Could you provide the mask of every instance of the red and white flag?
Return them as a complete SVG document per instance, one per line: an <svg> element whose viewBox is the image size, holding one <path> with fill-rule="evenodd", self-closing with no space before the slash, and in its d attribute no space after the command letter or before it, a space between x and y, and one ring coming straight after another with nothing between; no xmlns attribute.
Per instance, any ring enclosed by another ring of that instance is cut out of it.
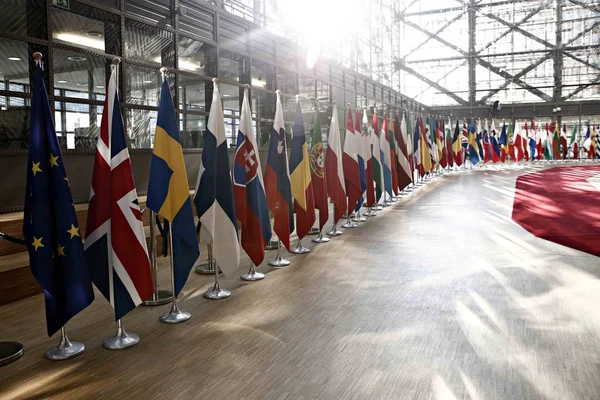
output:
<svg viewBox="0 0 600 400"><path fill-rule="evenodd" d="M96 150L84 246L86 261L93 282L114 308L117 320L133 309L152 294L154 289L144 229L129 157L117 91L116 76L117 65L113 65L106 96Z"/></svg>
<svg viewBox="0 0 600 400"><path fill-rule="evenodd" d="M345 187L342 160L342 150L338 120L337 115L337 109L334 102L332 109L332 114L328 139L328 145L325 157L325 174L328 194L334 206L334 217L333 221L335 225L340 220L347 209L346 196L346 191Z"/></svg>
<svg viewBox="0 0 600 400"><path fill-rule="evenodd" d="M362 192L361 190L360 175L358 163L358 158L357 154L358 150L358 139L355 135L354 130L354 126L351 107L349 105L347 115L347 125L342 160L344 177L346 192L348 199L347 209L350 211L354 210L358 202Z"/></svg>

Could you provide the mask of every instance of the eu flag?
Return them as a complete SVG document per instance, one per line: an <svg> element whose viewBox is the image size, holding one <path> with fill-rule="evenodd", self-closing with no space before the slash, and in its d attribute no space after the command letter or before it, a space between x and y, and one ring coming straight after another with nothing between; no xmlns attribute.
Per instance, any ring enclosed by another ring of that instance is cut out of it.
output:
<svg viewBox="0 0 600 400"><path fill-rule="evenodd" d="M151 163L147 199L147 207L169 221L172 234L173 257L174 261L173 269L175 286L174 291L175 297L180 293L199 254L196 232L182 148L179 137L178 122L168 82L165 77L162 85L153 152Z"/></svg>
<svg viewBox="0 0 600 400"><path fill-rule="evenodd" d="M86 268L82 241L67 177L56 134L46 92L41 66L39 61L36 66L32 101L23 228L23 233L28 249L31 269L35 278L44 290L46 311L47 329L49 337L61 329L70 319L88 306L94 300L94 296L90 277Z"/></svg>

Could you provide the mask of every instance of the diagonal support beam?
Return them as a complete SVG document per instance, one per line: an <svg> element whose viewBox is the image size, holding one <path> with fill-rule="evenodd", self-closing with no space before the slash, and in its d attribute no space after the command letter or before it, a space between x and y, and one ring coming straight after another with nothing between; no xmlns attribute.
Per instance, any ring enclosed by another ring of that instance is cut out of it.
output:
<svg viewBox="0 0 600 400"><path fill-rule="evenodd" d="M600 71L600 64L598 65L596 65L592 64L585 60L581 59L581 58L574 55L567 51L563 51L563 54L568 57L572 58L572 59L581 63L589 67L590 68L595 69Z"/></svg>
<svg viewBox="0 0 600 400"><path fill-rule="evenodd" d="M447 95L462 105L467 106L469 105L469 103L449 90L432 80L419 73L413 69L409 67L402 61L398 60L395 64L396 68L402 69L403 70L414 76L443 93Z"/></svg>
<svg viewBox="0 0 600 400"><path fill-rule="evenodd" d="M463 11L456 16L441 27L435 32L434 31L434 35L438 35L448 27L455 22L461 18L466 12L467 11ZM406 59L407 58L416 51L418 50L424 45L432 39L431 37L427 37L427 39L423 41L416 46L402 58Z"/></svg>
<svg viewBox="0 0 600 400"><path fill-rule="evenodd" d="M589 10L596 13L600 12L600 5L596 5L588 4L578 0L568 0L572 3L576 5Z"/></svg>
<svg viewBox="0 0 600 400"><path fill-rule="evenodd" d="M518 24L514 24L504 20L501 18L491 13L485 13L480 10L476 10L481 14L506 26L510 28L511 31L515 31L520 33L525 36L530 38L535 41L544 45L549 48L554 48L555 46L551 43L534 35L527 31L519 27ZM537 10L535 13L537 14L542 10ZM519 21L519 24L521 24L526 21Z"/></svg>
<svg viewBox="0 0 600 400"><path fill-rule="evenodd" d="M589 87L598 83L600 83L600 74L597 78L592 81L585 84L579 86L572 92L567 95L568 96L563 97L564 102L565 101L573 97L580 92Z"/></svg>

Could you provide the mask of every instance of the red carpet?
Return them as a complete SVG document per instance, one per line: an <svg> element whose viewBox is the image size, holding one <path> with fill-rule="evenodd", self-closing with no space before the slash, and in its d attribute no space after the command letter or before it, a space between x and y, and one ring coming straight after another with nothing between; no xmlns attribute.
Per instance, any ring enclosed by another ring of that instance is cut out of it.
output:
<svg viewBox="0 0 600 400"><path fill-rule="evenodd" d="M512 219L535 236L579 250L593 255L600 256L600 166L575 166L571 167L557 167L534 173L525 174L517 179ZM598 174L596 186L588 181L593 179Z"/></svg>

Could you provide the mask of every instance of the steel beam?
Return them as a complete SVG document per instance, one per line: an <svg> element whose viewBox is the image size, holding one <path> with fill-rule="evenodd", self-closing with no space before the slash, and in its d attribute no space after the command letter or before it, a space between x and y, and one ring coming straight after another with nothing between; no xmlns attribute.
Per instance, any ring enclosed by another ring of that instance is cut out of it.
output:
<svg viewBox="0 0 600 400"><path fill-rule="evenodd" d="M402 69L443 93L447 95L456 101L460 104L468 107L469 103L449 90L445 88L436 82L424 76L413 69L409 67L402 61L398 60L395 64L396 67Z"/></svg>
<svg viewBox="0 0 600 400"><path fill-rule="evenodd" d="M561 99L564 101L568 100L573 97L580 92L589 87L596 84L600 83L600 74L597 78L592 81L582 85L578 86L575 90L564 97Z"/></svg>
<svg viewBox="0 0 600 400"><path fill-rule="evenodd" d="M556 26L555 35L556 47L554 51L554 80L553 101L558 102L562 97L562 75L563 71L562 38L562 15L564 0L556 0Z"/></svg>
<svg viewBox="0 0 600 400"><path fill-rule="evenodd" d="M572 3L576 5L596 13L600 13L600 5L596 5L588 4L578 0L568 0Z"/></svg>
<svg viewBox="0 0 600 400"><path fill-rule="evenodd" d="M468 27L469 43L468 66L468 70L469 78L468 82L469 94L469 105L474 107L476 99L476 56L475 52L476 36L476 13L475 8L476 4L476 0L470 0L468 8Z"/></svg>

